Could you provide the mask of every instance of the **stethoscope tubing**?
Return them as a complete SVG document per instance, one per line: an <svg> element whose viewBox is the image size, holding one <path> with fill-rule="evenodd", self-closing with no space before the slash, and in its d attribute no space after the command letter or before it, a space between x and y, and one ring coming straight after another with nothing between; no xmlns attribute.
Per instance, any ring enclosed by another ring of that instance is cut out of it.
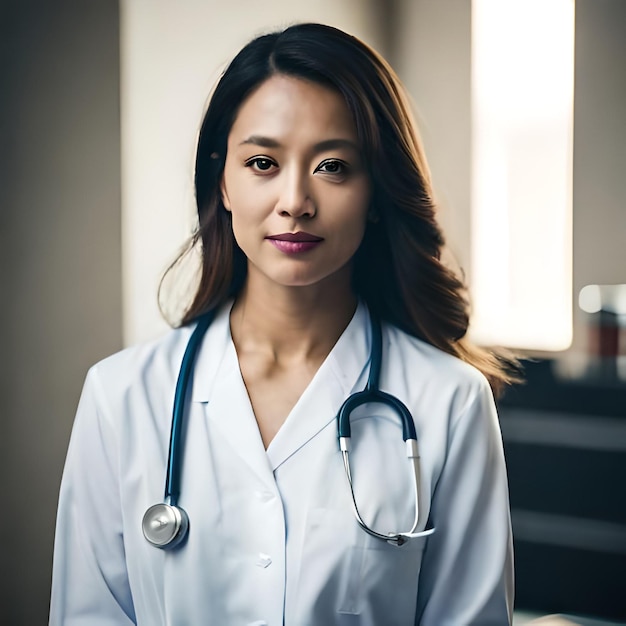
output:
<svg viewBox="0 0 626 626"><path fill-rule="evenodd" d="M364 389L349 396L340 407L337 417L339 443L352 500L352 505L358 524L370 535L399 546L411 538L429 535L434 532L433 528L420 532L414 532L419 524L419 457L415 425L410 412L404 403L394 396L380 390L379 384L382 362L382 327L376 316L370 314L371 328L371 342L370 365L367 384ZM406 532L382 534L368 527L362 518L357 506L349 460L350 441L351 437L350 414L361 405L377 403L389 406L396 412L402 422L403 438L407 446L407 454L413 465L414 477L415 516L412 528ZM184 414L189 386L189 381L193 371L195 359L203 338L215 315L215 310L211 310L199 317L185 350L175 388L167 466L164 502L149 507L142 521L142 528L145 538L154 546L166 549L181 544L186 536L189 524L187 513L178 506L182 470Z"/></svg>
<svg viewBox="0 0 626 626"><path fill-rule="evenodd" d="M168 465L166 474L165 495L165 501L173 506L177 506L180 489L182 449L182 435L186 397L190 378L198 349L205 334L215 315L215 311L211 310L200 317L187 345L182 361L175 390L168 457Z"/></svg>
<svg viewBox="0 0 626 626"><path fill-rule="evenodd" d="M412 415L404 403L396 397L380 389L380 378L383 353L381 323L377 317L370 313L371 329L371 347L370 366L367 383L364 389L349 396L340 407L337 417L338 438L345 471L350 491L353 511L360 527L370 535L398 546L413 538L427 536L434 532L434 528L416 532L420 519L419 495L420 491L420 477L419 454L416 430ZM415 513L412 526L408 531L384 534L369 527L362 518L357 504L349 459L351 440L351 430L350 417L352 412L360 406L375 403L381 404L392 408L401 419L404 440L406 444L406 453L413 466L413 492L415 500Z"/></svg>

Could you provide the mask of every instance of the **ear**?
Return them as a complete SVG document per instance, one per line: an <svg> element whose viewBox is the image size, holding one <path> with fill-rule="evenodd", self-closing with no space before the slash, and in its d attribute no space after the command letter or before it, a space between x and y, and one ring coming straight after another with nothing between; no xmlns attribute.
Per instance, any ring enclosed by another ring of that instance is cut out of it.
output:
<svg viewBox="0 0 626 626"><path fill-rule="evenodd" d="M220 182L220 191L222 203L226 211L230 212L230 202L226 188L223 173Z"/></svg>

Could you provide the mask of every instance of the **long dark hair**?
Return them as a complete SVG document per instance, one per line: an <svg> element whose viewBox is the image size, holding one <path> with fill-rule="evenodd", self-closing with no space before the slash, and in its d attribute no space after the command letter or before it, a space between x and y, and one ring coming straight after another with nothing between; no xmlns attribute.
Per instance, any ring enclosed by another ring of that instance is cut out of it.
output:
<svg viewBox="0 0 626 626"><path fill-rule="evenodd" d="M220 181L225 163L228 135L240 106L252 91L273 75L280 74L310 80L331 88L342 94L353 116L372 186L371 212L375 217L367 226L364 239L354 259L353 284L356 292L380 318L429 343L474 365L486 375L495 391L514 378L513 361L472 345L464 338L469 324L468 302L463 282L440 261L444 240L436 219L429 172L404 90L394 71L380 55L360 40L338 29L320 24L305 23L291 26L282 31L259 36L245 46L225 70L214 91L200 129L196 158L195 185L199 227L190 243L190 249L199 244L202 248L202 265L198 288L180 323L186 324L238 294L246 277L246 258L235 242L229 213L222 207Z"/></svg>

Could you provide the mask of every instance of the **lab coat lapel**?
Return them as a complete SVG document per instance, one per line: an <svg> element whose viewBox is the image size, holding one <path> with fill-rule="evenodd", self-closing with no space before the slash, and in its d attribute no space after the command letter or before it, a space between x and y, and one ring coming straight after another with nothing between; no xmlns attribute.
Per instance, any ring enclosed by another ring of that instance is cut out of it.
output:
<svg viewBox="0 0 626 626"><path fill-rule="evenodd" d="M194 376L192 396L193 402L203 404L206 419L217 428L232 449L233 453L238 455L258 477L270 486L275 485L271 469L240 371L236 351L231 338L229 320L232 303L228 303L218 314L208 330L197 357Z"/></svg>
<svg viewBox="0 0 626 626"><path fill-rule="evenodd" d="M341 405L361 380L369 363L370 341L369 314L364 304L360 303L350 323L335 345L307 388L268 447L267 452L272 470L276 469L335 419Z"/></svg>
<svg viewBox="0 0 626 626"><path fill-rule="evenodd" d="M274 484L272 472L334 420L341 405L348 395L357 389L357 385L363 385L369 363L370 347L370 328L367 307L360 302L353 318L274 438L266 451L264 447L239 366L236 351L231 339L229 323L230 305L223 308L207 332L196 361L192 395L193 401L203 403L207 419L216 425L231 447L260 478L269 484Z"/></svg>
<svg viewBox="0 0 626 626"><path fill-rule="evenodd" d="M215 381L209 402L205 406L208 419L219 428L220 432L229 443L234 453L238 454L258 477L270 486L274 486L274 478L247 392L240 372L239 365L234 345L230 342L228 346Z"/></svg>

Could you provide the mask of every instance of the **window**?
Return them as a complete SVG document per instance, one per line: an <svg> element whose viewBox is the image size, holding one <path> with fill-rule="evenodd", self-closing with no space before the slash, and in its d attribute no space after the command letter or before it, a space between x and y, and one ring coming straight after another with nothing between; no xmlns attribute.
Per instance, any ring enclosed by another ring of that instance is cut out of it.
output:
<svg viewBox="0 0 626 626"><path fill-rule="evenodd" d="M574 58L574 0L472 0L472 197L471 276L474 321L471 330L472 338L480 343L534 350L564 350L570 345L572 337L572 161Z"/></svg>

